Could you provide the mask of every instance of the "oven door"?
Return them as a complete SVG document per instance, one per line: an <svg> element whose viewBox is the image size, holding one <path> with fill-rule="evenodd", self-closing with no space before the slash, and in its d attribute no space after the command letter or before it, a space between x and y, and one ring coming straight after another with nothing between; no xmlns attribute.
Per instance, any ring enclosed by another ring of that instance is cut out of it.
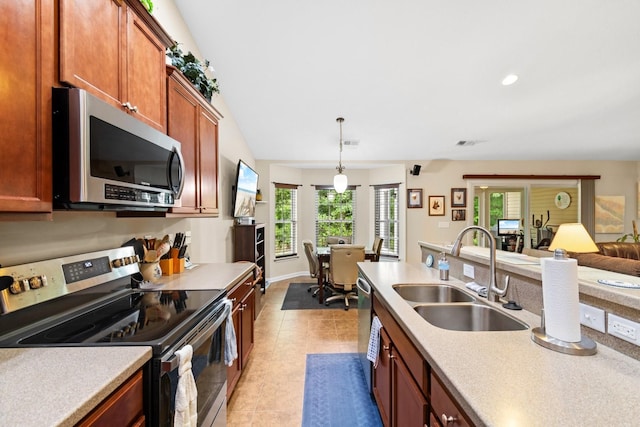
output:
<svg viewBox="0 0 640 427"><path fill-rule="evenodd" d="M159 368L160 374L158 379L159 393L153 393L156 398L152 398L150 404L153 418L158 419L158 424L152 421L152 425L173 426L175 402L175 397L178 381L178 357L173 353L188 344L193 347L192 364L192 370L196 383L197 395L198 426L226 426L226 366L224 362L224 354L226 319L230 309L225 303L221 303L213 309L213 314L192 329L197 333L174 347L156 364Z"/></svg>

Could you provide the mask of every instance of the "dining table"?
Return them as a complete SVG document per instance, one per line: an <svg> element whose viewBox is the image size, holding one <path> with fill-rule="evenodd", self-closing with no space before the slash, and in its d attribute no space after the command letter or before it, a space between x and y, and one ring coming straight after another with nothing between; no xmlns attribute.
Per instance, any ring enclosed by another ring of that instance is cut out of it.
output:
<svg viewBox="0 0 640 427"><path fill-rule="evenodd" d="M319 287L318 292L318 300L319 304L324 303L324 286L323 282L325 275L325 270L324 265L329 264L331 255L330 246L324 247L316 247L316 254L318 261L319 265L318 284ZM376 252L369 248L365 248L365 260L373 261L377 261Z"/></svg>

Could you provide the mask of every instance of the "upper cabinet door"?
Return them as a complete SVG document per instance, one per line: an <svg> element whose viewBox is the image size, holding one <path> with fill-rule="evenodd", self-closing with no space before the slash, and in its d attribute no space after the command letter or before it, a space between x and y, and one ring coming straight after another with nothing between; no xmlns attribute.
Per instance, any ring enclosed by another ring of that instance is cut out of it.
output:
<svg viewBox="0 0 640 427"><path fill-rule="evenodd" d="M161 130L166 133L166 76L165 72L166 56L166 48L138 16L132 9L128 9L127 18L126 71L122 80L126 80L127 94L125 102L129 102L135 109L134 114L141 120Z"/></svg>
<svg viewBox="0 0 640 427"><path fill-rule="evenodd" d="M87 90L106 101L119 106L126 93L126 81L122 79L125 71L125 60L124 49L126 45L126 22L125 5L122 1L102 0L83 1L79 0L59 0L60 42L60 80L76 87Z"/></svg>
<svg viewBox="0 0 640 427"><path fill-rule="evenodd" d="M199 157L200 189L200 205L203 213L214 214L218 214L218 155L219 151L218 146L218 120L215 115L203 108L200 115L199 138Z"/></svg>
<svg viewBox="0 0 640 427"><path fill-rule="evenodd" d="M163 132L166 132L165 46L134 10L126 5L124 1L112 0L60 0L60 80L76 87L84 89Z"/></svg>
<svg viewBox="0 0 640 427"><path fill-rule="evenodd" d="M0 34L3 45L4 60L0 64L1 95L0 100L0 127L2 131L0 138L0 148L2 163L0 170L0 213L4 216L8 213L42 213L49 214L52 210L51 165L51 88L54 82L54 0L15 0L0 2Z"/></svg>

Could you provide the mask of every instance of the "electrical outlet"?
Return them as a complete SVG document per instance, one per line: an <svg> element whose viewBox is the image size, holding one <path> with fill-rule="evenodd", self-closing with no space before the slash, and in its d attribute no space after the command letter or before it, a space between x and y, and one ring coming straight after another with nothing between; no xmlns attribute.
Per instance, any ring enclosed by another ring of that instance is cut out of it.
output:
<svg viewBox="0 0 640 427"><path fill-rule="evenodd" d="M605 334L605 311L601 309L597 308L581 303L580 304L580 322L581 324L601 332Z"/></svg>
<svg viewBox="0 0 640 427"><path fill-rule="evenodd" d="M463 264L463 272L464 276L474 279L474 267L473 265Z"/></svg>
<svg viewBox="0 0 640 427"><path fill-rule="evenodd" d="M608 315L608 333L612 335L632 343L636 345L640 346L640 337L639 333L640 329L640 324L610 313Z"/></svg>

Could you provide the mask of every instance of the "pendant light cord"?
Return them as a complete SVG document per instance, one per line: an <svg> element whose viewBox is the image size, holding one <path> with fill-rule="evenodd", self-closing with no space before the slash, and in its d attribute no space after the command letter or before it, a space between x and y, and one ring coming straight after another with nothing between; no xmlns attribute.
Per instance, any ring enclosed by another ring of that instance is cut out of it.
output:
<svg viewBox="0 0 640 427"><path fill-rule="evenodd" d="M345 168L342 165L341 161L341 157L343 146L342 125L344 118L340 117L338 117L335 121L339 122L340 130L340 137L339 144L340 142L339 159L339 164L337 168L336 169L340 175L341 174Z"/></svg>

